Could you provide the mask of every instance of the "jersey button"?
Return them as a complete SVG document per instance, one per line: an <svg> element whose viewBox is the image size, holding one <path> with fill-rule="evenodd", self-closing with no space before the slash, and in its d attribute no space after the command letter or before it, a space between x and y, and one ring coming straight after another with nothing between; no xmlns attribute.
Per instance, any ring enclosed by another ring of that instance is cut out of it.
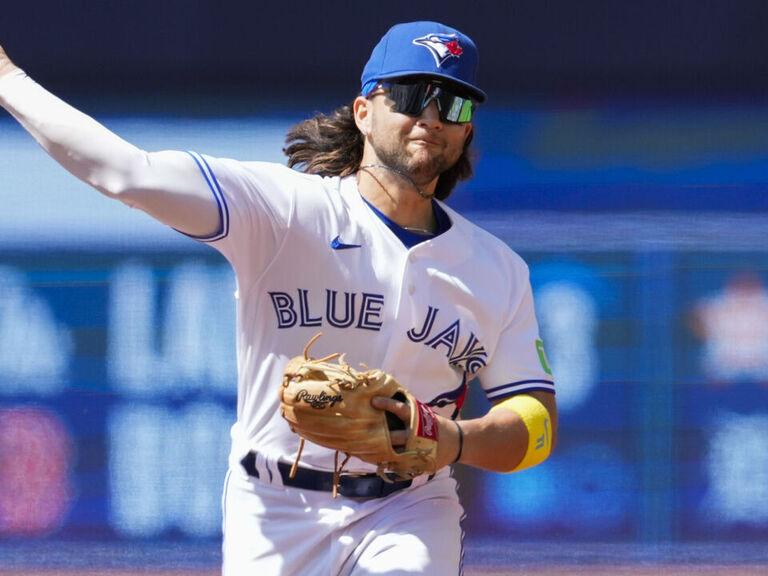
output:
<svg viewBox="0 0 768 576"><path fill-rule="evenodd" d="M408 291L409 295L413 295L415 293L416 289L415 284L409 284L408 289Z"/></svg>

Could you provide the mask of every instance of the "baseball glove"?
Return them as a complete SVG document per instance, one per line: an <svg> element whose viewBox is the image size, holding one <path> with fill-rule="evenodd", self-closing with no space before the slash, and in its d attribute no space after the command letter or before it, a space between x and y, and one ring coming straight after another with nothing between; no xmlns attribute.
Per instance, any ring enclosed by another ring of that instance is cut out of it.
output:
<svg viewBox="0 0 768 576"><path fill-rule="evenodd" d="M291 359L286 366L280 392L281 412L293 431L301 437L298 454L292 470L293 475L300 459L305 439L336 451L335 466L336 487L345 463L353 456L377 466L377 473L387 482L393 481L385 474L388 470L401 479L409 479L422 474L435 472L439 424L433 411L413 396L390 375L379 369L372 370L361 364L363 371L354 370L345 360L345 355L337 353L321 359L314 359L309 356L309 349L321 334L317 334L307 345L302 356ZM410 423L407 427L400 419L390 412L374 408L370 401L375 395L398 399L411 407ZM389 431L404 428L409 434L404 446L393 447ZM338 463L340 452L346 455L340 467Z"/></svg>

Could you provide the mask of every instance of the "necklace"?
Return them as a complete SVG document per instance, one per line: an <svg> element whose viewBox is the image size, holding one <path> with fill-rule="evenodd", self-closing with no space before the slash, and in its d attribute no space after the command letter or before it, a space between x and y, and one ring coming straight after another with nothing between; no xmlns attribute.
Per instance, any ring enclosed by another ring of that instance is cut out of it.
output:
<svg viewBox="0 0 768 576"><path fill-rule="evenodd" d="M407 231L416 233L417 234L427 236L432 236L435 234L429 230L424 228L405 226L401 227Z"/></svg>
<svg viewBox="0 0 768 576"><path fill-rule="evenodd" d="M433 195L425 194L408 175L399 170L383 164L368 164L359 166L358 171L369 168L380 167L394 172L410 182L422 198L427 199L431 199ZM401 226L402 229L422 236L434 236L434 232L428 229L414 226ZM374 175L370 176L383 188L383 186Z"/></svg>
<svg viewBox="0 0 768 576"><path fill-rule="evenodd" d="M395 173L410 182L420 196L425 199L431 199L434 194L427 194L422 191L416 184L411 177L407 174L398 169L382 164L378 164L375 163L371 164L361 165L357 170L363 170L369 168L373 168L377 167L386 169Z"/></svg>

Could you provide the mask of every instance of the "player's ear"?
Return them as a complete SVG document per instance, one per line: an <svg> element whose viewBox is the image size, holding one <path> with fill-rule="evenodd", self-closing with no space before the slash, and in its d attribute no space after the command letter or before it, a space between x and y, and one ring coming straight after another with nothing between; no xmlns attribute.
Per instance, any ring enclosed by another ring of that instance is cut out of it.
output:
<svg viewBox="0 0 768 576"><path fill-rule="evenodd" d="M353 114L356 125L360 131L366 137L370 131L371 115L371 110L372 102L368 99L362 96L358 96L353 103Z"/></svg>
<svg viewBox="0 0 768 576"><path fill-rule="evenodd" d="M471 134L473 129L473 125L471 122L465 124L465 140L470 137Z"/></svg>

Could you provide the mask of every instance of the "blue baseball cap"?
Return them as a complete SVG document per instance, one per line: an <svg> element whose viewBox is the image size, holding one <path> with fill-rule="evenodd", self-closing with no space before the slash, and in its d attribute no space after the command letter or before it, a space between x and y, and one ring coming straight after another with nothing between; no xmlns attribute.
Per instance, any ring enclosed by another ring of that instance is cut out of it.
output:
<svg viewBox="0 0 768 576"><path fill-rule="evenodd" d="M409 76L420 75L443 78L466 88L470 96L480 102L484 102L488 96L476 84L476 73L479 59L476 45L469 37L455 29L436 22L418 21L398 24L390 28L374 48L361 76L362 93L365 97L373 90L379 81Z"/></svg>

